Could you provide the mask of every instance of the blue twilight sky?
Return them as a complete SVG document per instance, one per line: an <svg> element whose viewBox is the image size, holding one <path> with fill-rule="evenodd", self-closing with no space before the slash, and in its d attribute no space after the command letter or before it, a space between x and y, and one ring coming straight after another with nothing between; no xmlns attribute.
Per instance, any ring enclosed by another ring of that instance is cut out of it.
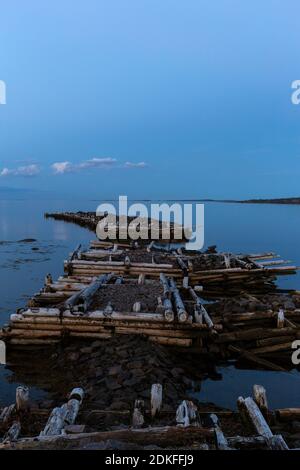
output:
<svg viewBox="0 0 300 470"><path fill-rule="evenodd" d="M6 82L8 104L0 106L0 187L42 189L82 197L113 197L123 193L132 198L230 198L300 196L300 107L291 103L291 82L300 78L299 46L300 42L299 14L300 8L299 0L84 0L11 0L0 3L0 79Z"/></svg>

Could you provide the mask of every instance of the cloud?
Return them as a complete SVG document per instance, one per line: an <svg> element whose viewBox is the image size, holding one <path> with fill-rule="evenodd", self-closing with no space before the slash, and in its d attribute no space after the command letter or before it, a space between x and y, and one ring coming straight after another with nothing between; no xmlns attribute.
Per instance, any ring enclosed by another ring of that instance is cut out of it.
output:
<svg viewBox="0 0 300 470"><path fill-rule="evenodd" d="M70 172L74 171L73 170L73 166L70 161L67 161L63 162L57 162L51 165L52 169L53 169L55 174L62 174Z"/></svg>
<svg viewBox="0 0 300 470"><path fill-rule="evenodd" d="M40 173L40 169L38 165L34 164L23 166L22 166L12 169L7 168L3 168L0 174L1 177L15 176L19 176L30 177L38 175Z"/></svg>
<svg viewBox="0 0 300 470"><path fill-rule="evenodd" d="M130 162L126 162L124 166L126 167L124 168L144 168L148 166L145 162L136 162L138 163Z"/></svg>
<svg viewBox="0 0 300 470"><path fill-rule="evenodd" d="M62 162L57 162L51 165L52 169L53 169L55 174L62 174L75 172L91 168L106 168L114 166L117 160L113 158L108 157L106 158L93 158L82 162L77 164L74 164L68 161Z"/></svg>

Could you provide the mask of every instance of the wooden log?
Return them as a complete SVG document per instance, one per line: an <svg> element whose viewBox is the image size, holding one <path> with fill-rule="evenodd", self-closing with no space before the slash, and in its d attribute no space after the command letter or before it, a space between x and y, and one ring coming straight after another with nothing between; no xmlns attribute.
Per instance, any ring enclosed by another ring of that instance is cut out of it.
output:
<svg viewBox="0 0 300 470"><path fill-rule="evenodd" d="M30 407L29 398L29 388L25 386L18 386L16 389L16 408L17 412L24 412L28 411Z"/></svg>
<svg viewBox="0 0 300 470"><path fill-rule="evenodd" d="M65 303L65 308L71 308L79 303L83 304L84 311L87 311L92 302L95 295L101 287L109 281L113 277L113 273L109 274L103 274L82 291L71 296Z"/></svg>
<svg viewBox="0 0 300 470"><path fill-rule="evenodd" d="M52 278L51 274L49 273L48 273L45 278L45 286L51 285L53 281Z"/></svg>
<svg viewBox="0 0 300 470"><path fill-rule="evenodd" d="M267 438L267 443L271 450L282 450L287 451L285 450L290 450L288 446L282 436L283 435L274 435L270 438Z"/></svg>
<svg viewBox="0 0 300 470"><path fill-rule="evenodd" d="M178 407L176 411L176 418L177 426L184 427L186 427L194 425L199 425L199 419L197 407L193 402L188 400L184 400Z"/></svg>
<svg viewBox="0 0 300 470"><path fill-rule="evenodd" d="M144 401L142 400L135 400L134 409L132 419L132 427L137 429L143 427L145 421L143 413L144 411Z"/></svg>
<svg viewBox="0 0 300 470"><path fill-rule="evenodd" d="M235 346L229 346L229 350L235 353L238 353L241 357L245 358L250 361L260 365L268 369L278 371L286 371L284 368L268 360L259 357L252 353L248 351L242 350L242 349Z"/></svg>
<svg viewBox="0 0 300 470"><path fill-rule="evenodd" d="M83 389L79 388L74 388L70 393L68 402L63 405L59 408L57 407L53 409L47 422L45 428L41 431L40 436L54 436L59 435L63 433L63 429L68 425L74 424L79 411L80 406L82 402L84 395Z"/></svg>
<svg viewBox="0 0 300 470"><path fill-rule="evenodd" d="M189 291L192 297L196 304L196 308L198 309L198 313L202 316L209 329L213 330L214 326L213 322L210 317L204 306L203 306L201 301L199 297L197 295L192 287L191 288L190 286ZM199 316L198 319L199 321Z"/></svg>
<svg viewBox="0 0 300 470"><path fill-rule="evenodd" d="M251 353L259 355L261 355L269 353L275 353L281 351L290 351L291 349L291 343L290 341L282 343L263 347L262 347L251 349Z"/></svg>
<svg viewBox="0 0 300 470"><path fill-rule="evenodd" d="M290 335L292 336L281 336L273 338L266 338L259 340L256 341L256 345L258 348L261 347L270 346L278 344L286 343L288 342L292 343L295 338L295 335Z"/></svg>
<svg viewBox="0 0 300 470"><path fill-rule="evenodd" d="M266 393L266 391L264 387L260 385L254 385L253 388L253 397L255 402L259 408L266 420L268 421L269 416L268 403Z"/></svg>
<svg viewBox="0 0 300 470"><path fill-rule="evenodd" d="M169 281L164 273L160 273L160 281L163 287L163 291L164 295L165 298L170 299L171 297L171 290L170 286Z"/></svg>
<svg viewBox="0 0 300 470"><path fill-rule="evenodd" d="M241 414L248 419L249 423L259 435L265 438L272 438L273 434L270 428L258 407L251 397L247 397L245 400L243 397L239 397L237 403L238 408Z"/></svg>
<svg viewBox="0 0 300 470"><path fill-rule="evenodd" d="M75 434L70 434L55 436L43 436L31 438L24 438L12 443L0 443L0 449L16 449L14 450L31 449L63 449L77 444L83 446L88 444L110 440L116 440L135 443L142 445L155 445L163 447L187 445L195 441L213 437L214 430L207 428L190 426L192 427L166 426L164 427L155 427L139 429L125 429L110 431L104 431L91 433Z"/></svg>
<svg viewBox="0 0 300 470"><path fill-rule="evenodd" d="M72 261L75 259L78 259L80 255L81 244L78 244L76 248L74 250L70 255L69 260Z"/></svg>
<svg viewBox="0 0 300 470"><path fill-rule="evenodd" d="M13 404L6 407L4 407L0 415L0 425L3 425L7 423L11 418L16 411L15 404Z"/></svg>
<svg viewBox="0 0 300 470"><path fill-rule="evenodd" d="M13 338L9 339L9 345L22 346L39 346L44 347L56 344L61 340L57 339L58 340L50 339L44 339L26 338L28 339L20 338Z"/></svg>
<svg viewBox="0 0 300 470"><path fill-rule="evenodd" d="M262 448L266 447L266 439L262 436L235 436L231 437L228 437L227 440L229 446L231 447L235 447L243 449L252 448Z"/></svg>
<svg viewBox="0 0 300 470"><path fill-rule="evenodd" d="M251 321L264 320L273 318L275 314L272 310L266 310L268 311L258 312L248 312L237 314L225 314L224 317L227 320L233 322L231 323L238 322L246 322Z"/></svg>
<svg viewBox="0 0 300 470"><path fill-rule="evenodd" d="M216 414L212 414L211 413L210 418L213 424L213 426L215 433L215 440L216 448L219 450L231 450L231 449L225 436L223 432L220 427L219 420Z"/></svg>
<svg viewBox="0 0 300 470"><path fill-rule="evenodd" d="M165 337L153 336L149 336L149 340L156 343L166 345L184 347L190 347L192 344L192 339L175 338Z"/></svg>
<svg viewBox="0 0 300 470"><path fill-rule="evenodd" d="M188 319L188 314L186 310L183 302L180 295L179 291L173 278L171 278L170 281L171 292L173 296L176 308L178 318L179 322L186 322Z"/></svg>
<svg viewBox="0 0 300 470"><path fill-rule="evenodd" d="M288 450L288 447L281 435L275 437L260 410L256 404L250 396L245 399L239 396L238 401L238 406L239 410L247 416L252 426L258 434L266 439L267 444L271 449L276 450Z"/></svg>
<svg viewBox="0 0 300 470"><path fill-rule="evenodd" d="M275 410L275 414L277 419L281 421L300 421L300 408L287 408L283 409L279 409Z"/></svg>
<svg viewBox="0 0 300 470"><path fill-rule="evenodd" d="M20 421L14 421L10 428L9 429L5 434L3 438L2 443L5 443L15 441L17 440L20 434L21 430L21 425Z"/></svg>
<svg viewBox="0 0 300 470"><path fill-rule="evenodd" d="M40 436L56 436L61 434L64 427L65 423L64 421L67 410L62 408L63 407L57 407L52 410L52 411L44 429L41 431Z"/></svg>
<svg viewBox="0 0 300 470"><path fill-rule="evenodd" d="M284 311L281 309L279 309L277 316L277 328L284 328L285 324L285 320Z"/></svg>
<svg viewBox="0 0 300 470"><path fill-rule="evenodd" d="M132 311L136 313L137 313L141 311L141 302L136 302L133 304Z"/></svg>
<svg viewBox="0 0 300 470"><path fill-rule="evenodd" d="M152 418L153 418L158 415L161 409L162 405L162 385L160 384L152 384L151 391L151 414Z"/></svg>
<svg viewBox="0 0 300 470"><path fill-rule="evenodd" d="M266 338L282 336L287 336L294 335L296 331L292 328L288 328L286 327L281 329L273 328L275 329L267 328L254 328L233 332L219 334L218 338L215 340L219 343L224 343L228 342L231 343L237 341L248 341L261 339Z"/></svg>

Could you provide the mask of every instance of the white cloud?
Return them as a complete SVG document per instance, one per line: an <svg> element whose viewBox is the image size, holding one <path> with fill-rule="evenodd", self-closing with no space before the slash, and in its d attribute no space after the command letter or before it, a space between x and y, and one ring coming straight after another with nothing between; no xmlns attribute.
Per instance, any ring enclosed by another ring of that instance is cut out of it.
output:
<svg viewBox="0 0 300 470"><path fill-rule="evenodd" d="M112 166L118 161L113 158L108 157L106 158L93 158L89 160L84 161L80 163L74 164L68 161L62 162L56 162L51 166L55 174L63 174L82 170L92 168L107 168Z"/></svg>
<svg viewBox="0 0 300 470"><path fill-rule="evenodd" d="M63 162L57 162L51 165L52 169L53 169L55 174L62 174L70 172L74 171L73 170L73 166L70 161L67 161Z"/></svg>
<svg viewBox="0 0 300 470"><path fill-rule="evenodd" d="M127 168L144 168L148 166L145 162L136 162L138 163L130 162L126 162L124 166Z"/></svg>
<svg viewBox="0 0 300 470"><path fill-rule="evenodd" d="M38 175L40 173L40 169L38 165L34 164L23 166L22 166L12 169L7 168L3 168L0 174L1 177L14 176L22 176L29 177Z"/></svg>

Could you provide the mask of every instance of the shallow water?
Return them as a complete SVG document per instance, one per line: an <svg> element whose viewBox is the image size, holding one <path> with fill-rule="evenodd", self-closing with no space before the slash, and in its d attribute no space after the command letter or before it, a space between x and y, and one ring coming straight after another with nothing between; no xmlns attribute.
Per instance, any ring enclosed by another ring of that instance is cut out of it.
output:
<svg viewBox="0 0 300 470"><path fill-rule="evenodd" d="M79 242L86 246L93 237L92 233L75 225L43 218L43 214L47 212L73 210L95 210L99 201L91 201L1 200L0 205L0 324L4 324L18 307L23 307L27 299L42 287L46 273L51 273L54 279L63 273L63 261ZM276 205L246 205L242 204L205 203L205 246L216 244L220 250L239 252L257 252L274 251L286 260L292 260L293 264L300 265L300 251L298 247L300 236L300 206ZM197 396L200 400L214 402L219 405L234 408L238 395L250 394L254 383L259 383L266 386L271 406L279 407L300 406L300 375L296 370L289 373L240 370L231 365L217 369L222 375L222 381L206 380ZM11 403L14 399L16 383L10 383L12 377L10 371L0 365L0 404ZM280 287L300 289L300 274L294 276L282 276L279 281ZM43 395L42 391L33 389L32 396L37 397ZM37 240L32 242L20 242L28 238Z"/></svg>

